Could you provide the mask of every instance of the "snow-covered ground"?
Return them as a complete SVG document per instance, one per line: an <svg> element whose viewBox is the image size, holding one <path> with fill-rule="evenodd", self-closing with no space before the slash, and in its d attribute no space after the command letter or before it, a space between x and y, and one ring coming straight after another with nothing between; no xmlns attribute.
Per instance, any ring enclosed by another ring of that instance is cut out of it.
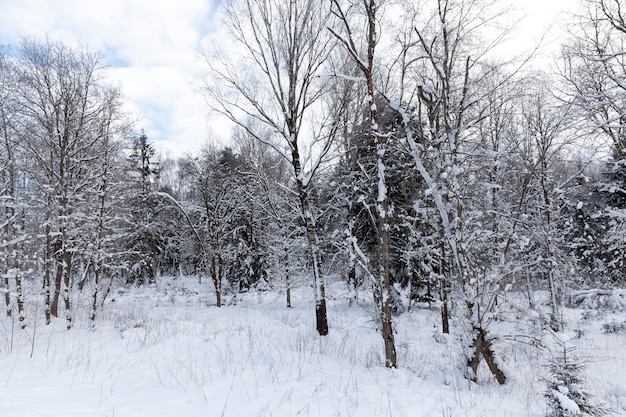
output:
<svg viewBox="0 0 626 417"><path fill-rule="evenodd" d="M396 318L396 340L400 369L392 370L383 367L383 345L363 293L360 305L350 305L347 291L341 282L329 283L329 336L321 338L315 333L312 288L294 289L291 310L285 307L284 296L278 292L249 292L221 308L213 307L209 283L198 284L196 278L163 279L160 285L142 288L128 288L110 295L93 330L86 314L89 299L79 299L75 327L67 332L63 319L45 327L41 308L30 304L27 330L20 330L12 318L0 317L0 417L71 417L274 416L363 416L430 417L434 416L511 417L544 416L547 407L544 399L546 367L553 343L530 313L509 311L496 325L502 339L496 345L511 380L502 387L490 378L486 369L481 369L479 385L464 380L461 365L462 346L454 334L444 338L439 331L439 310L419 307ZM576 355L583 361L588 390L616 415L626 415L626 329L620 331L618 326L626 321L624 313L565 309L566 341L576 348ZM607 334L601 326L613 323L618 331ZM544 348L536 347L542 337Z"/></svg>

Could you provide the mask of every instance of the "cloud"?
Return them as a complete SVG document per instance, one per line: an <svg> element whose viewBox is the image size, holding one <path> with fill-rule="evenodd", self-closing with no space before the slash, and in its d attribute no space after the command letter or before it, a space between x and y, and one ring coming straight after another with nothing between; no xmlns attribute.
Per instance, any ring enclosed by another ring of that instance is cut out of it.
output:
<svg viewBox="0 0 626 417"><path fill-rule="evenodd" d="M0 43L18 45L22 37L42 37L46 35L72 45L86 45L102 51L106 63L110 66L109 77L113 82L119 82L128 102L128 107L141 119L137 127L144 127L154 141L177 154L195 150L206 140L206 107L201 98L193 92L200 81L200 75L197 51L201 40L213 28L214 3L206 0L105 0L82 1L78 0L0 0Z"/></svg>

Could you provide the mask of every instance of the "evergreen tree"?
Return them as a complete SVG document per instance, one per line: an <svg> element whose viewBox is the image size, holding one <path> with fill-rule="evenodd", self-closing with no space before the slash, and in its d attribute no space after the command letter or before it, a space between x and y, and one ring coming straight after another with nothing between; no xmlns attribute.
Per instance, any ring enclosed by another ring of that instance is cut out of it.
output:
<svg viewBox="0 0 626 417"><path fill-rule="evenodd" d="M545 417L572 417L595 416L603 416L607 414L603 408L593 404L591 394L585 389L584 376L584 368L574 355L575 349L567 346L567 342L559 338L560 334L557 334L557 345L558 353L550 363L548 367L550 376L546 381L547 387L545 394L549 410Z"/></svg>
<svg viewBox="0 0 626 417"><path fill-rule="evenodd" d="M155 192L154 187L159 174L158 164L155 160L155 151L154 146L143 132L133 140L132 152L128 159L129 165L129 183L127 188L129 209L128 234L124 241L124 246L126 251L127 273L127 283L143 284L155 282L160 266L160 257L165 246L164 229L162 219L164 215L162 211L163 202L160 196Z"/></svg>

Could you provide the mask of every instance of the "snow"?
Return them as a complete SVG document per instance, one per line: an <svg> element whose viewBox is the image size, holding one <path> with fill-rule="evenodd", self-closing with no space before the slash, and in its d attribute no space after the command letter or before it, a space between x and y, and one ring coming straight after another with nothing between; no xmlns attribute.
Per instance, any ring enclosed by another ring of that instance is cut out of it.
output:
<svg viewBox="0 0 626 417"><path fill-rule="evenodd" d="M577 413L580 413L580 409L576 402L571 399L567 397L567 388L563 387L559 387L559 392L554 392L555 396L558 400L562 409L567 412L573 415L577 415ZM566 392L562 392L561 388L565 388Z"/></svg>
<svg viewBox="0 0 626 417"><path fill-rule="evenodd" d="M29 288L28 329L21 331L16 319L0 317L0 415L10 417L57 417L114 416L118 417L225 416L371 416L426 417L446 415L477 417L484 416L539 417L545 415L545 352L526 343L507 341L506 335L530 332L529 319L497 321L497 333L503 335L494 345L511 376L509 383L500 387L483 367L478 369L479 385L464 380L460 334L440 335L440 313L437 308L418 308L394 318L399 369L385 369L383 344L374 320L374 307L364 294L359 305L350 304L349 290L341 281L329 280L327 286L330 335L320 338L315 330L313 289L307 285L292 290L293 309L286 308L282 291L254 291L241 295L225 295L226 306L219 308L209 305L214 298L210 282L199 284L196 277L162 278L158 285L116 290L105 304L93 329L88 319L89 296L76 296L75 328L67 332L63 318L44 326L41 306L34 306L37 288ZM588 381L593 392L618 414L626 415L626 352L621 348L626 340L626 333L603 334L601 323L619 316L608 313L581 320L581 309L563 309L564 320L582 336L573 340L582 357L589 358ZM572 406L563 394L563 408ZM453 319L452 330L463 327Z"/></svg>

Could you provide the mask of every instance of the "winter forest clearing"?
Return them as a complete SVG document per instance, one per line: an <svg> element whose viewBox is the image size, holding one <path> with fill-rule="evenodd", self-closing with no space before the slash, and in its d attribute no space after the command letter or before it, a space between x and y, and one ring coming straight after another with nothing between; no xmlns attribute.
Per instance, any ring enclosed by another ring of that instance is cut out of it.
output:
<svg viewBox="0 0 626 417"><path fill-rule="evenodd" d="M89 300L76 295L76 325L69 333L60 322L49 326L29 320L28 330L20 331L17 321L3 320L0 344L0 396L3 416L45 416L49 417L120 416L146 417L197 416L407 416L536 417L545 415L547 382L552 378L548 365L562 356L561 343L571 350L571 359L584 366L580 376L596 402L620 415L626 415L626 332L623 311L611 312L625 301L605 304L605 308L563 308L563 320L567 331L558 335L544 331L539 312L548 312L547 297L536 293L539 307L525 321L518 318L528 310L523 300L508 300L518 308L500 314L494 326L498 335L496 346L510 381L500 387L486 369L479 369L478 385L463 377L463 346L458 332L444 337L440 331L439 310L421 305L395 318L399 368L391 370L384 367L384 354L374 320L376 314L370 293L355 305L352 292L341 281L329 281L329 336L320 338L313 326L312 288L306 285L292 292L292 308L286 308L284 289L230 295L223 308L215 308L209 282L200 285L195 277L169 278L162 284L117 289L103 307L95 328L91 329Z"/></svg>
<svg viewBox="0 0 626 417"><path fill-rule="evenodd" d="M199 49L205 74L198 88L211 112L231 128L226 148L217 139L195 152L177 157L162 155L127 113L121 89L113 86L99 52L50 38L28 39L0 51L0 288L2 299L0 362L1 412L10 415L216 415L529 416L567 417L625 414L626 254L626 20L620 0L582 0L553 64L538 71L533 51L505 58L500 48L512 23L499 1L466 0L387 1L312 0L228 0L216 10L226 30L215 31Z"/></svg>

